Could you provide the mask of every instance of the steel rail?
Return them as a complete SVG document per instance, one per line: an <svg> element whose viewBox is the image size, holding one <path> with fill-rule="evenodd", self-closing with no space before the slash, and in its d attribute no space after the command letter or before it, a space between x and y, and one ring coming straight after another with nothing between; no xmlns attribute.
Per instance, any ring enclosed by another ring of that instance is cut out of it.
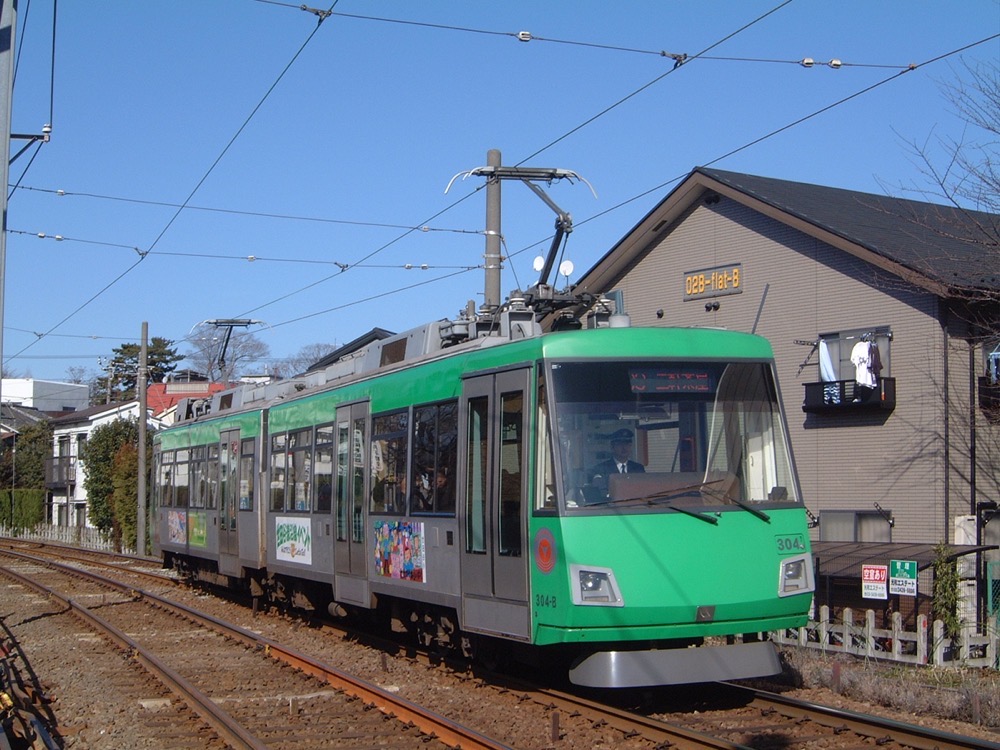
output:
<svg viewBox="0 0 1000 750"><path fill-rule="evenodd" d="M571 715L576 713L595 714L603 721L628 736L637 732L644 737L668 747L683 750L753 750L744 745L627 711L611 707L605 704L553 689L530 687L502 676L490 676L499 684L506 684L511 691L523 689L528 693L534 693L536 701L562 710Z"/></svg>
<svg viewBox="0 0 1000 750"><path fill-rule="evenodd" d="M126 651L147 670L183 700L231 746L240 750L267 750L267 745L260 741L206 695L162 662L158 658L119 629L74 600L65 596L6 567L0 566L0 572L24 585L60 602L69 610L96 630L105 634L119 647Z"/></svg>
<svg viewBox="0 0 1000 750"><path fill-rule="evenodd" d="M118 590L144 598L163 608L215 629L227 636L238 640L315 677L322 679L346 693L362 700L388 715L401 721L410 722L422 732L438 739L443 743L462 748L480 748L484 750L510 750L509 747L436 713L428 711L409 701L265 637L202 612L135 587L125 585L99 574L49 560L42 560L17 552L0 549L0 554L31 560L63 570L67 573L86 577Z"/></svg>
<svg viewBox="0 0 1000 750"><path fill-rule="evenodd" d="M886 737L917 750L1000 750L1000 744L979 738L974 738L876 716L861 714L848 710L824 706L794 699L770 692L724 683L728 686L754 696L751 704L763 709L772 709L790 718L805 718L827 727L849 729L857 734L881 740Z"/></svg>

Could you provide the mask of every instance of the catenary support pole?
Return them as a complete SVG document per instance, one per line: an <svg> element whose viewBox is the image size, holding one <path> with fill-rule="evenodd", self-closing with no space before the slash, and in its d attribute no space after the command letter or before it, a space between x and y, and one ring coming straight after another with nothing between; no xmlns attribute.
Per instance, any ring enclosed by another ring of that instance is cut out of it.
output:
<svg viewBox="0 0 1000 750"><path fill-rule="evenodd" d="M485 269L485 281L483 311L488 314L494 314L500 305L501 295L500 285L501 281L501 181L499 177L491 176L487 178L486 195L486 236ZM487 155L487 165L491 167L501 167L501 152L496 149L490 149Z"/></svg>
<svg viewBox="0 0 1000 750"><path fill-rule="evenodd" d="M140 353L137 383L139 403L138 440L138 463L137 498L138 504L136 553L141 556L146 555L147 499L147 453L146 449L147 433L147 391L148 323L144 320L142 327Z"/></svg>
<svg viewBox="0 0 1000 750"><path fill-rule="evenodd" d="M3 354L3 333L5 296L7 217L8 208L7 189L9 182L12 97L13 87L13 63L16 23L16 0L1 0L0 5L0 142L3 148L3 157L0 161L0 240L0 370L2 370ZM0 403L2 403L2 372L0 372Z"/></svg>

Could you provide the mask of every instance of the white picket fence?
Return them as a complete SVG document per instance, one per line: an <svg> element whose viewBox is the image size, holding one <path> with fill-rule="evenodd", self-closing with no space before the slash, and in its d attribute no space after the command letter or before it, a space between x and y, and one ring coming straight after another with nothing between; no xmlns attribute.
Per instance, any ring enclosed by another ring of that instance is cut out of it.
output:
<svg viewBox="0 0 1000 750"><path fill-rule="evenodd" d="M11 537L16 537L29 540L48 541L104 551L115 551L112 540L96 528L73 526L63 526L44 524L39 524L29 529L12 529L0 524L0 536ZM134 550L125 549L125 553L134 555Z"/></svg>
<svg viewBox="0 0 1000 750"><path fill-rule="evenodd" d="M830 620L829 606L820 606L818 620L811 620L803 628L771 632L771 640L782 644L816 649L831 653L847 653L859 656L907 663L948 667L996 667L1000 637L995 628L986 634L978 633L972 625L966 625L958 639L946 638L943 621L935 620L929 630L927 615L918 615L915 632L903 630L901 613L892 613L891 628L875 628L875 611L865 610L863 623L855 623L855 611L845 607L839 622Z"/></svg>

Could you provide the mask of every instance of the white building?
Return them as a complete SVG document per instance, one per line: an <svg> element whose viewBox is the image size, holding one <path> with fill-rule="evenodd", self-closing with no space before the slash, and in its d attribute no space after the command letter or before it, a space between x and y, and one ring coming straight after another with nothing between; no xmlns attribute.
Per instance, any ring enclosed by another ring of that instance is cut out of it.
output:
<svg viewBox="0 0 1000 750"><path fill-rule="evenodd" d="M4 378L0 384L0 397L2 401L36 409L43 412L70 412L86 409L89 402L89 389L87 385L25 378Z"/></svg>
<svg viewBox="0 0 1000 750"><path fill-rule="evenodd" d="M139 413L139 401L133 401L92 407L50 420L53 431L53 452L45 467L45 478L49 501L48 522L63 526L90 526L87 515L86 467L80 460L82 449L95 429L118 419L136 419ZM158 420L150 419L148 424L151 429L159 428L161 424Z"/></svg>

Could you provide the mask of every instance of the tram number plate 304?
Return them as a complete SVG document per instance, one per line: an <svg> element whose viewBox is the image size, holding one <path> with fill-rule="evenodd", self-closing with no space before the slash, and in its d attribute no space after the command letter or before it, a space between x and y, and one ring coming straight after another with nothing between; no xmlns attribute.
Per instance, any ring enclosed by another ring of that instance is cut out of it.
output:
<svg viewBox="0 0 1000 750"><path fill-rule="evenodd" d="M776 536L777 549L779 553L806 552L806 547L803 535L799 534L794 534L790 535Z"/></svg>

